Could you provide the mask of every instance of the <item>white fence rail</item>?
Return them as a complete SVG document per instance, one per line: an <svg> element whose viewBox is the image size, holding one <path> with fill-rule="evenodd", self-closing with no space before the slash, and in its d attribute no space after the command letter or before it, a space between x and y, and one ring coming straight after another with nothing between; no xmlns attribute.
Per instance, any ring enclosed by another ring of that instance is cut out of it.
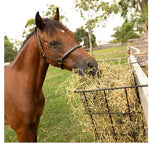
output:
<svg viewBox="0 0 150 143"><path fill-rule="evenodd" d="M128 47L127 46L129 57L129 62L131 63L132 67L135 77L136 81L138 85L148 85L148 79L146 75L143 71L134 55L133 54L132 50L135 50L136 52L136 54L140 54L140 50L139 49L132 46ZM146 126L148 126L148 87L139 87L138 90L139 90L139 94L141 102L141 104L143 108L144 116L145 116Z"/></svg>

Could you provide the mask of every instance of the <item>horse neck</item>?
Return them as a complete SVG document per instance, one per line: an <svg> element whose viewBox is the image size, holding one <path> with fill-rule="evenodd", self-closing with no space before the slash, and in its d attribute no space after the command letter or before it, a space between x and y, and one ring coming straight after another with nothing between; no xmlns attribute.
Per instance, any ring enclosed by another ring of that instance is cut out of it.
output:
<svg viewBox="0 0 150 143"><path fill-rule="evenodd" d="M46 74L48 67L49 64L46 61L43 57L40 51L38 44L37 38L33 35L34 36L30 37L22 48L13 64L13 67L17 70L19 74L22 79L22 80L27 81L24 83L28 84L26 86L31 89L35 90L39 90L38 91L42 89L42 87Z"/></svg>

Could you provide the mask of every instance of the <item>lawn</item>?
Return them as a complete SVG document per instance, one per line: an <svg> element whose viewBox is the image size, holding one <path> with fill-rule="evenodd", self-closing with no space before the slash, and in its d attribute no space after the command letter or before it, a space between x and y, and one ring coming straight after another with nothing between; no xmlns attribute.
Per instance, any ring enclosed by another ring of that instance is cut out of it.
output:
<svg viewBox="0 0 150 143"><path fill-rule="evenodd" d="M114 47L116 48L112 48L97 50L92 53L96 56L95 57L102 59L109 58L127 57L128 56L126 50L127 52L126 47L116 47L118 48ZM122 52L126 52L124 53L118 53L122 51ZM115 53L113 54L108 54L110 53Z"/></svg>
<svg viewBox="0 0 150 143"><path fill-rule="evenodd" d="M50 65L47 73L43 88L44 95L46 100L44 109L43 114L40 121L38 132L38 141L41 142L92 142L94 141L94 137L90 134L83 132L82 133L81 127L78 122L78 121L75 120L69 104L68 103L68 99L65 94L60 91L62 90L57 90L60 86L65 80L67 78L71 75L71 72L57 68L53 67ZM14 131L7 126L5 126L5 142L16 142L17 140L16 136ZM118 48L112 48L94 51L94 54L106 53L113 52L121 51L125 50L126 47L120 47ZM125 55L118 54L115 56L119 57ZM97 56L96 59L102 58Z"/></svg>
<svg viewBox="0 0 150 143"><path fill-rule="evenodd" d="M127 47L123 46L124 47L116 47L103 49L97 50L94 51L94 54L109 53L112 52L124 51L127 50Z"/></svg>
<svg viewBox="0 0 150 143"><path fill-rule="evenodd" d="M107 61L105 62L107 62L111 63L109 62L116 64L120 63L124 64L122 63L126 63L128 62L127 60L128 56L127 52L127 48L125 46L123 47L117 47L109 48L105 49L97 50L93 52L94 56L98 62L99 61L106 60L107 58ZM113 58L118 58L121 60L116 59L118 60L110 60ZM113 54L108 54L110 53L115 53ZM126 59L123 59L124 58Z"/></svg>

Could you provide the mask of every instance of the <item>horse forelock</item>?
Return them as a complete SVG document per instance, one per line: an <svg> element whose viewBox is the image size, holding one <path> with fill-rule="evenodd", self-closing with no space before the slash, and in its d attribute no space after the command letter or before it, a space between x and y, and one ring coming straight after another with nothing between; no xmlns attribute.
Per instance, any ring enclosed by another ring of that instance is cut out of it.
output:
<svg viewBox="0 0 150 143"><path fill-rule="evenodd" d="M70 30L66 27L60 22L55 20L45 19L44 20L44 21L46 25L45 32L50 35L52 36L57 33L57 31L63 30L64 31L70 33Z"/></svg>

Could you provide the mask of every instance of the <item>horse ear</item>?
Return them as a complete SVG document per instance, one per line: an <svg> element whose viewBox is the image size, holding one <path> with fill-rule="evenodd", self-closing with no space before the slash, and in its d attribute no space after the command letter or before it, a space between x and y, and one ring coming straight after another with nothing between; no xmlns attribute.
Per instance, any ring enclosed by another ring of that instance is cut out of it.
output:
<svg viewBox="0 0 150 143"><path fill-rule="evenodd" d="M55 16L54 14L53 20L55 20L59 21L59 8L57 8L56 11Z"/></svg>
<svg viewBox="0 0 150 143"><path fill-rule="evenodd" d="M36 25L39 29L42 29L44 25L44 22L39 13L40 12L37 12L35 17L35 21Z"/></svg>

